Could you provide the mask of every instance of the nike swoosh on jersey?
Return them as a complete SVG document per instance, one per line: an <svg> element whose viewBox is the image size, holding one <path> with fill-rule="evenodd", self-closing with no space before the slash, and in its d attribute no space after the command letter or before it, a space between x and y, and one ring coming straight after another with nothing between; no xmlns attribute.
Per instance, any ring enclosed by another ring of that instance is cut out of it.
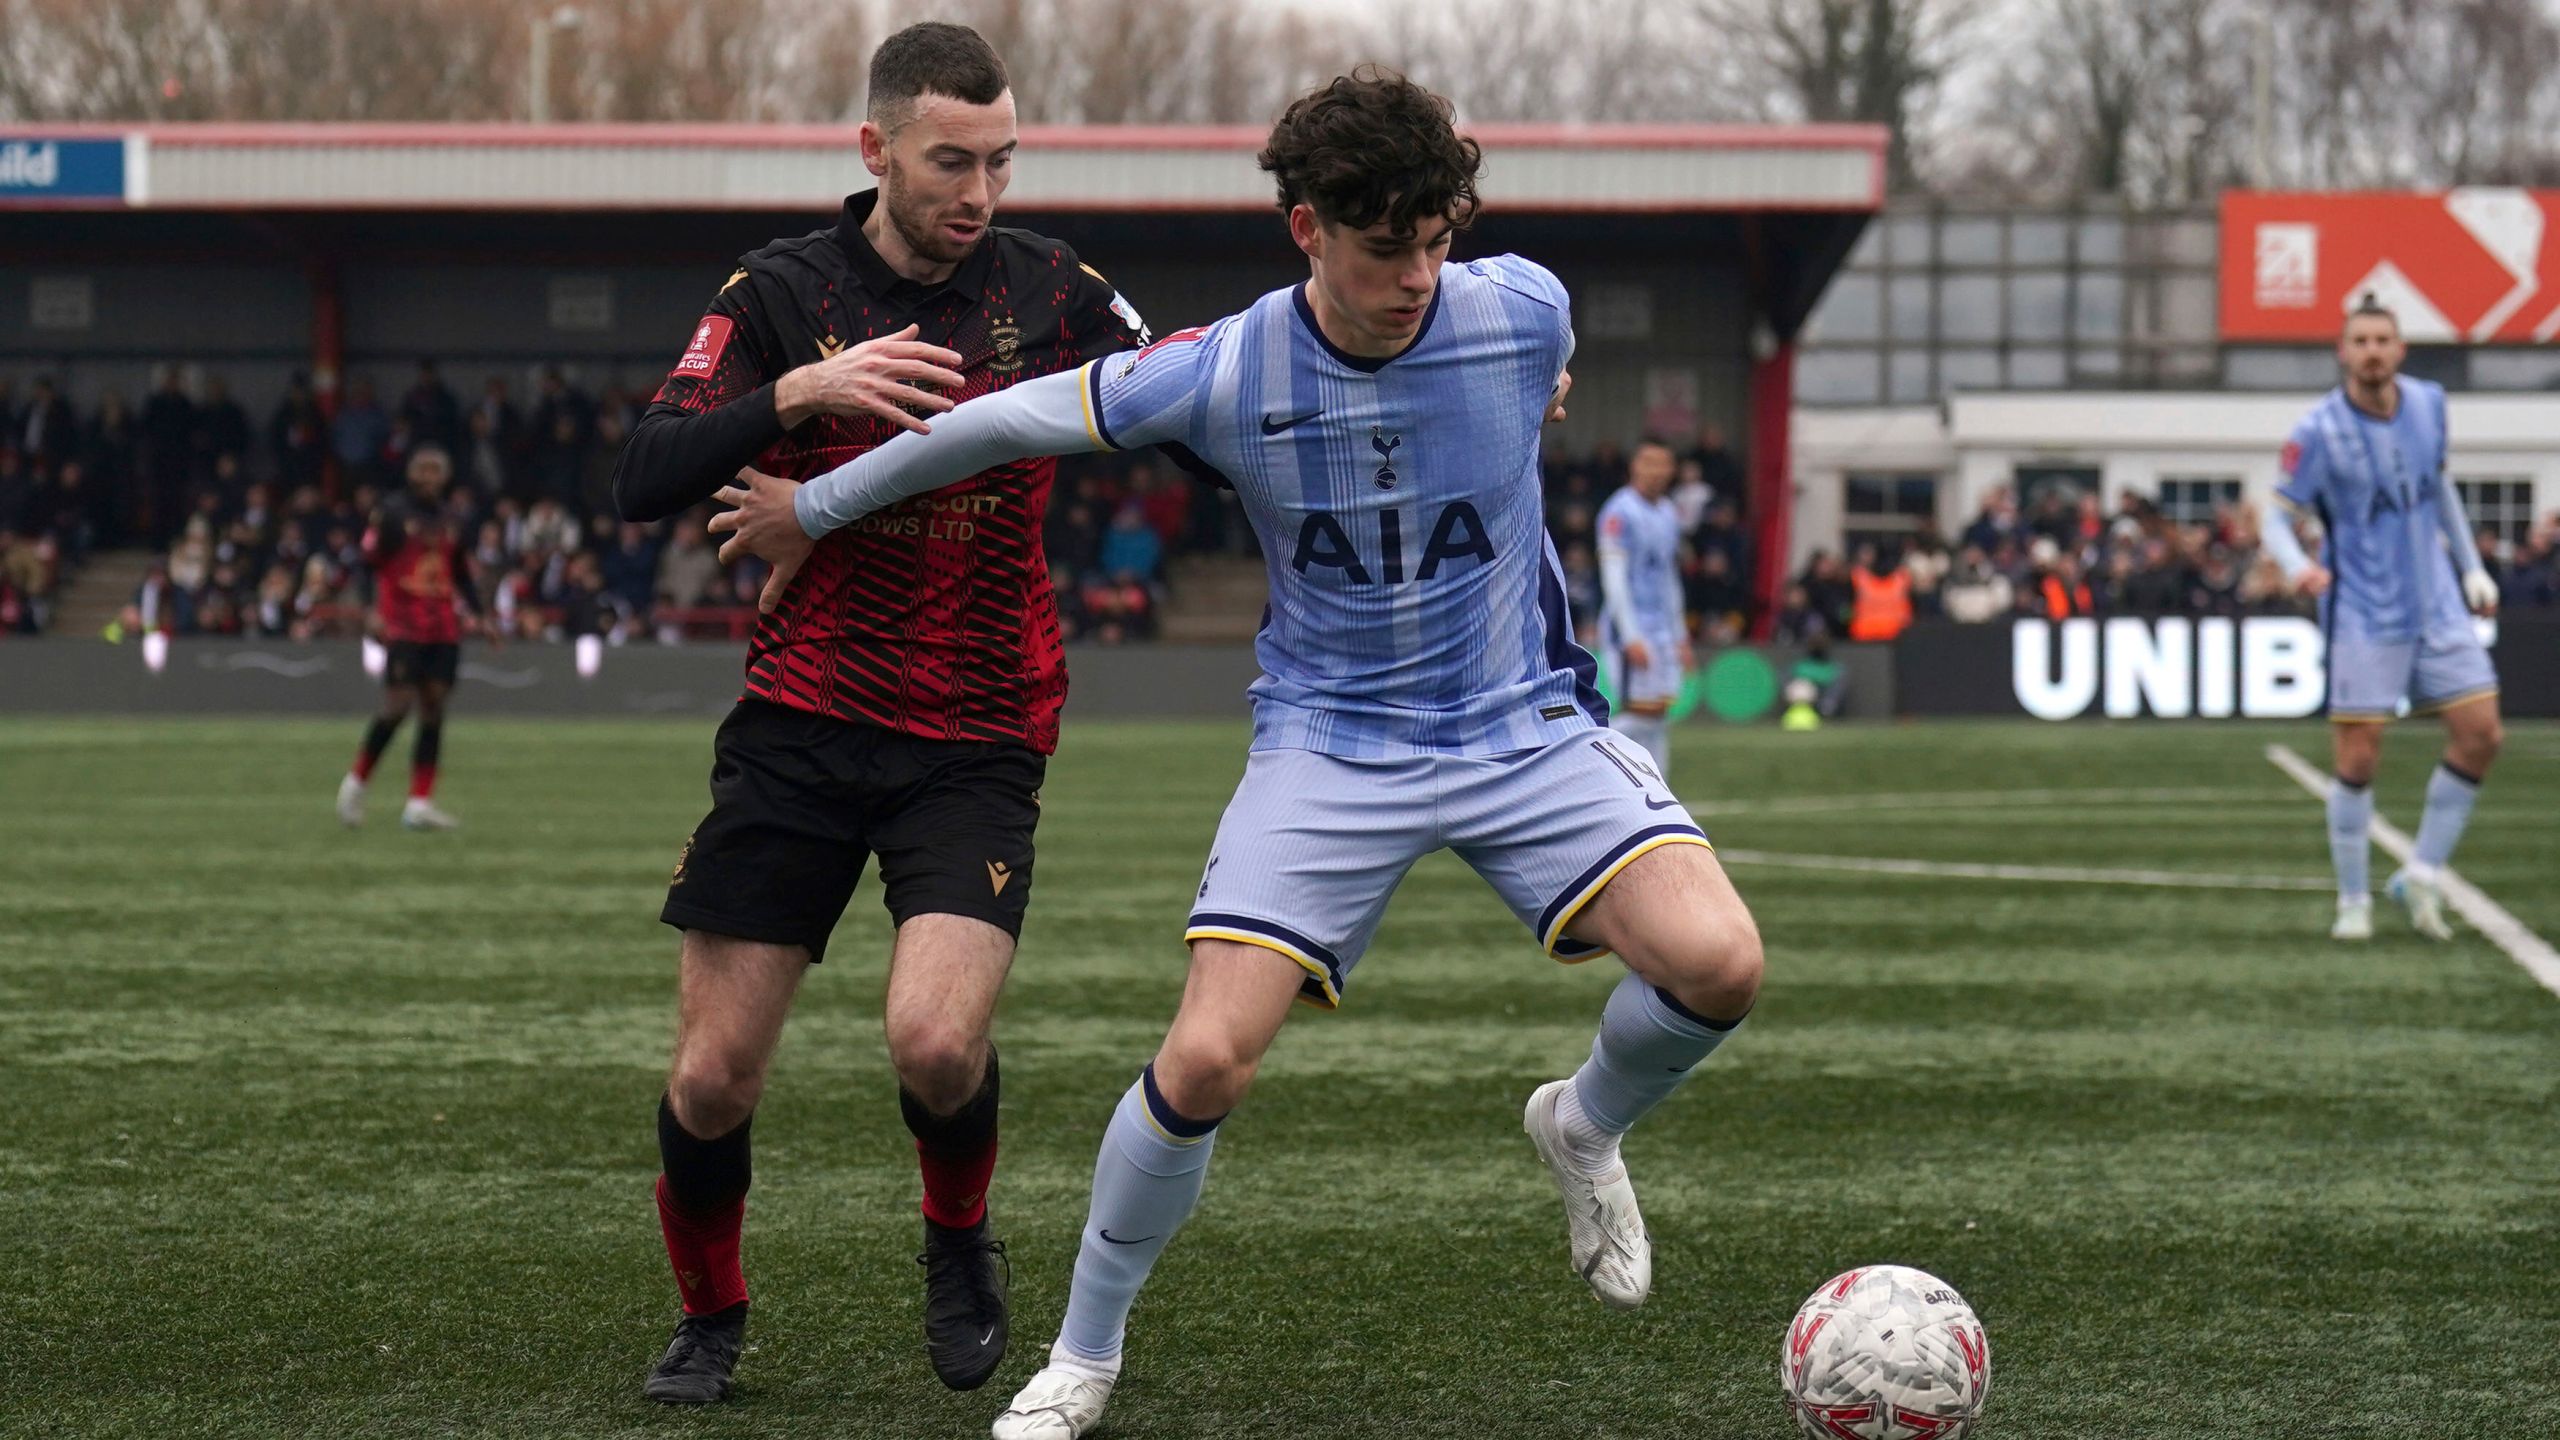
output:
<svg viewBox="0 0 2560 1440"><path fill-rule="evenodd" d="M1108 1243L1118 1245L1132 1245L1145 1243L1158 1237L1153 1236L1143 1237L1132 1240L1125 1240L1111 1236L1107 1229L1099 1230L1100 1237Z"/></svg>
<svg viewBox="0 0 2560 1440"><path fill-rule="evenodd" d="M1265 415L1262 420L1262 431L1265 436L1277 435L1306 421L1320 416L1323 412L1319 410L1292 417L1276 417Z"/></svg>
<svg viewBox="0 0 2560 1440"><path fill-rule="evenodd" d="M1662 810L1676 807L1681 803L1675 799L1657 801L1649 797L1645 797L1644 803L1649 810Z"/></svg>

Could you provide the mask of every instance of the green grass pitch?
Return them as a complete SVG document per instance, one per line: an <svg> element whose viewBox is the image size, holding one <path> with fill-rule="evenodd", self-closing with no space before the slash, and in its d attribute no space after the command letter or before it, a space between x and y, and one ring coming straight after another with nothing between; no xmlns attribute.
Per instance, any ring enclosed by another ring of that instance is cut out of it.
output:
<svg viewBox="0 0 2560 1440"><path fill-rule="evenodd" d="M1909 1262L1955 1282L1987 1321L1996 1374L1983 1437L2487 1437L2560 1427L2560 1002L2477 935L2430 946L2386 908L2369 947L2332 946L2323 893L2010 883L1732 866L1766 936L1770 977L1754 1024L1628 1143L1658 1251L1654 1301L1632 1316L1603 1311L1568 1270L1558 1207L1517 1126L1526 1092L1578 1063L1614 969L1553 966L1474 877L1443 856L1413 872L1338 1015L1299 1012L1221 1143L1204 1205L1141 1299L1107 1436L1784 1437L1773 1371L1785 1319L1818 1281L1856 1262ZM921 1358L914 1169L877 1027L887 926L868 880L791 1024L759 1122L747 1262L758 1302L737 1402L711 1413L665 1413L637 1393L674 1312L652 1213L653 1111L672 1028L674 937L653 918L679 843L703 806L711 722L501 723L465 708L448 728L445 800L468 828L424 837L395 828L405 736L360 834L333 824L330 795L361 722L10 721L0 727L0 1219L14 1265L0 1320L0 1435L978 1436L1055 1332L1099 1128L1172 1012L1184 966L1177 931L1243 748L1242 726L1074 723L1051 773L1032 920L999 1023L1007 1082L996 1215L1015 1257L1015 1352L987 1390L946 1394ZM2322 877L2320 808L2261 757L2270 739L2326 760L2319 727L2011 725L1681 732L1677 782L1728 849ZM2460 866L2528 926L2560 937L2560 729L2520 725L2484 796ZM2404 726L2387 750L2382 811L2411 829L2434 737Z"/></svg>

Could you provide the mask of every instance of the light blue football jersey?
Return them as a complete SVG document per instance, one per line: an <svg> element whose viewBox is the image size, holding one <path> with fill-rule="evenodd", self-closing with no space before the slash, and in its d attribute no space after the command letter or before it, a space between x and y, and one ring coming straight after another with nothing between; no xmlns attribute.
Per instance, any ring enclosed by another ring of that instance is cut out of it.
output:
<svg viewBox="0 0 2560 1440"><path fill-rule="evenodd" d="M2444 391L2431 382L2401 377L2399 409L2388 422L2364 413L2347 401L2343 388L2332 391L2296 426L2284 455L2281 496L2318 516L2325 531L2321 561L2335 577L2321 603L2323 623L2333 635L2362 640L2407 641L2426 636L2449 642L2472 633L2456 559L2448 549L2441 516L2447 433Z"/></svg>
<svg viewBox="0 0 2560 1440"><path fill-rule="evenodd" d="M1271 600L1255 647L1264 674L1251 688L1257 750L1298 748L1346 758L1500 754L1535 749L1606 722L1593 659L1573 641L1560 563L1544 525L1539 462L1545 411L1573 347L1567 294L1551 272L1515 256L1446 264L1415 343L1388 361L1346 355L1323 338L1301 285L1270 293L1240 313L1089 367L1087 392L1099 440L1116 449L1168 443L1186 446L1235 485L1266 556Z"/></svg>
<svg viewBox="0 0 2560 1440"><path fill-rule="evenodd" d="M1603 605L1602 630L1607 643L1615 647L1629 639L1653 641L1685 632L1684 597L1678 562L1680 535L1677 507L1666 497L1648 502L1630 483L1615 490L1601 508L1597 523L1598 543L1604 560L1614 551L1626 557L1634 634L1620 635L1611 606Z"/></svg>

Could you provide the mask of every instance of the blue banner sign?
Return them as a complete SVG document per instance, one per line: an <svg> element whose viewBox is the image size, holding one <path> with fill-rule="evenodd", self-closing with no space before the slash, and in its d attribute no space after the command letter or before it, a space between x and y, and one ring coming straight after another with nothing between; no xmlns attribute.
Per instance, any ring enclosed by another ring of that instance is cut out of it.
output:
<svg viewBox="0 0 2560 1440"><path fill-rule="evenodd" d="M0 134L0 205L13 203L94 200L123 201L126 197L126 145L123 139L60 139Z"/></svg>

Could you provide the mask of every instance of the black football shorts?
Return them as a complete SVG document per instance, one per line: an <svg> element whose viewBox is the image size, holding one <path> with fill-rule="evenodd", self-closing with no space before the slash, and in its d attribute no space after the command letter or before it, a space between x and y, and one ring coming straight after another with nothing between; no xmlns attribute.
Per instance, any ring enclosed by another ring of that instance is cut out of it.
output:
<svg viewBox="0 0 2560 1440"><path fill-rule="evenodd" d="M431 682L453 687L458 677L460 646L454 643L394 641L386 645L385 685L414 686Z"/></svg>
<svg viewBox="0 0 2560 1440"><path fill-rule="evenodd" d="M804 945L817 963L870 855L878 857L885 906L897 924L922 914L953 914L984 920L1018 938L1031 884L1045 757L1019 745L924 738L742 698L718 730L711 784L713 805L679 856L660 919L672 926L768 943Z"/></svg>

